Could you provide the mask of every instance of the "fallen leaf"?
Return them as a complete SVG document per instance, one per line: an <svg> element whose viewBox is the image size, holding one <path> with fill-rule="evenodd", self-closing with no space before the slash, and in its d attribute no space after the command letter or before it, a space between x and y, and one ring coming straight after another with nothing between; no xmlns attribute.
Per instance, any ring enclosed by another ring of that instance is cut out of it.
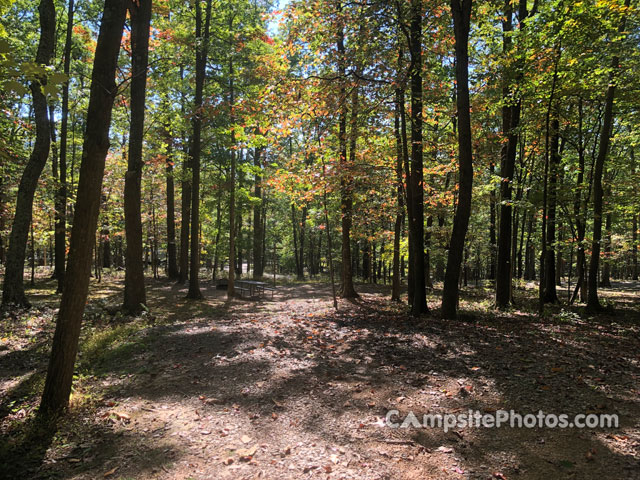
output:
<svg viewBox="0 0 640 480"><path fill-rule="evenodd" d="M437 450L438 452L447 453L451 453L453 452L453 448L442 446L440 446Z"/></svg>
<svg viewBox="0 0 640 480"><path fill-rule="evenodd" d="M257 450L258 446L254 445L253 447L246 449L238 449L237 452L240 461L246 462L251 461Z"/></svg>
<svg viewBox="0 0 640 480"><path fill-rule="evenodd" d="M104 473L103 477L106 478L112 475L117 471L119 467L116 466L110 470Z"/></svg>

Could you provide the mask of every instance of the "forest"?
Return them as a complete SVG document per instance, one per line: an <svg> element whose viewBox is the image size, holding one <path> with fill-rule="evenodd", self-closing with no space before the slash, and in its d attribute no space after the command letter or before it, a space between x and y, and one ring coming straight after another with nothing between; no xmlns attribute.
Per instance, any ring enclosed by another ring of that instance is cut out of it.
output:
<svg viewBox="0 0 640 480"><path fill-rule="evenodd" d="M640 7L635 0L139 0L0 0L0 479L227 479L254 478L417 479L640 479L640 286L639 277L640 164ZM513 426L513 414L538 418L536 426ZM423 415L439 415L445 426L424 426ZM474 410L484 423L469 421ZM508 411L511 425L499 425ZM559 427L562 415L574 421Z"/></svg>

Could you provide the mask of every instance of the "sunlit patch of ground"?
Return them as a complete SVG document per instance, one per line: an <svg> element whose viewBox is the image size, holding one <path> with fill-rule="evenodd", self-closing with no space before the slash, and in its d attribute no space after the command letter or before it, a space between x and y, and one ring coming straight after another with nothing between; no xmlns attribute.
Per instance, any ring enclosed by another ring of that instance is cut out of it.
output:
<svg viewBox="0 0 640 480"><path fill-rule="evenodd" d="M580 307L550 306L544 318L537 318L535 285L515 291L517 305L508 312L495 312L489 287L467 288L462 296L460 321L448 322L437 319L439 284L427 299L434 315L413 320L403 305L388 302L388 286L358 285L361 297L353 301L339 300L339 311L333 311L330 286L320 282L292 282L279 286L275 298L227 300L226 293L203 280L204 301L185 300L186 288L162 281L148 281L148 313L133 319L118 313L123 279L104 276L102 283L93 282L84 323L71 411L54 430L33 421L47 360L57 299L53 282L42 277L36 287L36 309L4 319L0 347L1 463L11 467L0 471L7 478L139 479L338 478L368 479L607 478L640 478L640 381L637 284L625 282L602 294L619 308L614 314L586 315ZM515 428L391 429L384 420L390 409L417 414L509 410L525 413L618 413L621 426L607 429L519 429Z"/></svg>

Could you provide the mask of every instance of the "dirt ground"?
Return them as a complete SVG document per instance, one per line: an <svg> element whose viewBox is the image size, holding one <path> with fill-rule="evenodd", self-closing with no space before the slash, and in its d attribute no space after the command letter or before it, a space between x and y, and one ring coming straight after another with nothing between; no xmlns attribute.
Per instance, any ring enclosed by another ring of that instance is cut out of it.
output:
<svg viewBox="0 0 640 480"><path fill-rule="evenodd" d="M4 315L0 335L0 479L257 479L640 479L640 307L637 284L622 283L603 293L615 306L615 313L588 316L579 308L553 307L541 320L522 291L516 292L521 302L515 310L501 314L491 308L490 291L469 287L463 296L461 321L449 322L430 315L417 320L407 316L406 307L390 303L386 286L357 285L362 297L354 302L339 301L339 311L333 311L329 286L321 283L297 283L279 287L273 299L226 301L226 294L203 282L204 302L185 300L185 289L162 281L148 281L149 312L138 318L125 318L116 312L122 289L121 279L108 278L93 286L83 331L70 412L54 427L36 420L35 412L44 379L57 305L52 282L43 279L29 293L36 307L29 311ZM447 432L437 428L390 428L384 418L390 409L417 414L509 410L521 413L618 414L619 428L578 429L461 427ZM437 291L429 298L432 311L439 307Z"/></svg>

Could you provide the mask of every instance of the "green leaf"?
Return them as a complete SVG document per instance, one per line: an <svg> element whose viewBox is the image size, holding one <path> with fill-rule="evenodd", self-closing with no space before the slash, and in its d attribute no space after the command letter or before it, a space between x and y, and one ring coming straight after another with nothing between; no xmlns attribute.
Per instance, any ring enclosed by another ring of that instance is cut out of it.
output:
<svg viewBox="0 0 640 480"><path fill-rule="evenodd" d="M68 76L63 73L60 73L56 72L49 76L48 81L52 84L62 84L67 82L68 80Z"/></svg>
<svg viewBox="0 0 640 480"><path fill-rule="evenodd" d="M3 83L3 91L12 91L21 96L27 94L29 90L25 86L18 82L14 80L8 80Z"/></svg>
<svg viewBox="0 0 640 480"><path fill-rule="evenodd" d="M58 95L59 91L58 87L55 85L47 84L42 86L42 90L45 95L48 96L54 96Z"/></svg>
<svg viewBox="0 0 640 480"><path fill-rule="evenodd" d="M5 54L10 53L11 49L10 45L5 39L1 39L0 37L0 54Z"/></svg>

